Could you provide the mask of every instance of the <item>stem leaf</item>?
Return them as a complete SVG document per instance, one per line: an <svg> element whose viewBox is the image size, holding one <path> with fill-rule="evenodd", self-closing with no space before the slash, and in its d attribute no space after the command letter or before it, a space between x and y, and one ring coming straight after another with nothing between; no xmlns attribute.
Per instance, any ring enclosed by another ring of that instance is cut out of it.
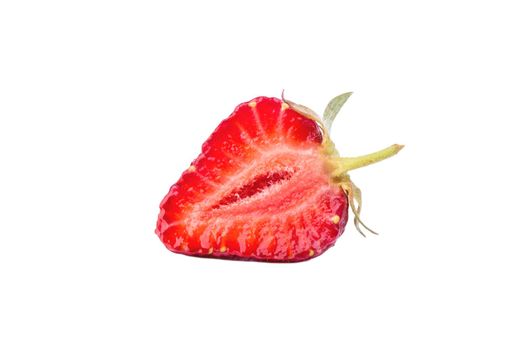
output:
<svg viewBox="0 0 525 350"><path fill-rule="evenodd" d="M333 98L328 104L323 114L323 121L328 132L330 131L332 123L342 107L348 99L352 94L352 92L347 92Z"/></svg>

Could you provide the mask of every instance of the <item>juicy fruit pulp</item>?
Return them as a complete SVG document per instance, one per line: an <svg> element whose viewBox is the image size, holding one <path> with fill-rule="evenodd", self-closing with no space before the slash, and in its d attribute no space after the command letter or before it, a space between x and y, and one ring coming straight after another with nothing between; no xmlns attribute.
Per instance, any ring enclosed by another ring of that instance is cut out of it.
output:
<svg viewBox="0 0 525 350"><path fill-rule="evenodd" d="M333 245L343 231L347 221L349 204L354 212L357 227L359 223L359 206L355 209L354 198L360 203L359 191L346 175L346 169L359 166L359 158L340 158L328 135L328 131L312 112L292 102L275 98L260 97L239 105L231 115L222 122L202 146L202 152L172 187L162 202L156 232L167 248L175 252L189 255L236 259L271 261L301 261L317 256ZM361 159L360 163L375 162L393 154L388 154L379 159ZM336 114L340 107L336 105Z"/></svg>

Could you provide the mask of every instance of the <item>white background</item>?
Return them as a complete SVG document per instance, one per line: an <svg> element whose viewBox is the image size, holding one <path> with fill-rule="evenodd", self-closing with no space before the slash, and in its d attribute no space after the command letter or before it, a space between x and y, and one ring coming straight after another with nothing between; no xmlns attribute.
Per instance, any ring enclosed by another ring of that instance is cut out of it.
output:
<svg viewBox="0 0 525 350"><path fill-rule="evenodd" d="M519 1L360 1L243 2L106 1L1 1L0 10L0 349L201 349L395 349L525 349L524 267L525 263L523 131L525 85L524 12ZM238 104L259 95L278 96L284 87L287 97L321 112L329 98L349 90L355 92L334 124L333 137L341 153L352 156L373 151L396 142L407 146L396 158L352 173L364 194L364 220L383 234L363 239L350 224L334 248L312 261L295 264L248 263L191 258L170 253L153 234L160 200L199 151L202 143L221 120Z"/></svg>

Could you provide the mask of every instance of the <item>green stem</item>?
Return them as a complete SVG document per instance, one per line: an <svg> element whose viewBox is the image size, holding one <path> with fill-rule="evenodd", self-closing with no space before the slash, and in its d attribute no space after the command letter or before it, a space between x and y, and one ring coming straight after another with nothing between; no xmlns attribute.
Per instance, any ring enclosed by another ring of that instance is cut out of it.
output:
<svg viewBox="0 0 525 350"><path fill-rule="evenodd" d="M352 170L373 164L393 156L397 154L404 146L402 145L395 144L377 152L372 153L365 155L357 157L346 157L336 158L333 160L334 164L334 169L332 173L332 176L336 177L341 175L351 170Z"/></svg>

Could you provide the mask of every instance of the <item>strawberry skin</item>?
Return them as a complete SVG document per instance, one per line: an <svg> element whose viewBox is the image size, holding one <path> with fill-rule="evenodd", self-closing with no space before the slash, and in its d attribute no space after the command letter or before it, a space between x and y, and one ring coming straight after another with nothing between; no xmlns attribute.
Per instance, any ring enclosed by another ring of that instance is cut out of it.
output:
<svg viewBox="0 0 525 350"><path fill-rule="evenodd" d="M349 203L354 212L357 226L359 222L359 206L355 210L353 193L359 191L346 174L348 166L344 160L357 158L339 158L324 126L314 113L304 107L283 99L264 97L258 97L248 102L240 104L228 118L221 122L202 147L202 151L172 187L161 203L156 233L169 250L186 255L232 259L284 262L302 261L318 256L331 247L343 232L347 222Z"/></svg>

